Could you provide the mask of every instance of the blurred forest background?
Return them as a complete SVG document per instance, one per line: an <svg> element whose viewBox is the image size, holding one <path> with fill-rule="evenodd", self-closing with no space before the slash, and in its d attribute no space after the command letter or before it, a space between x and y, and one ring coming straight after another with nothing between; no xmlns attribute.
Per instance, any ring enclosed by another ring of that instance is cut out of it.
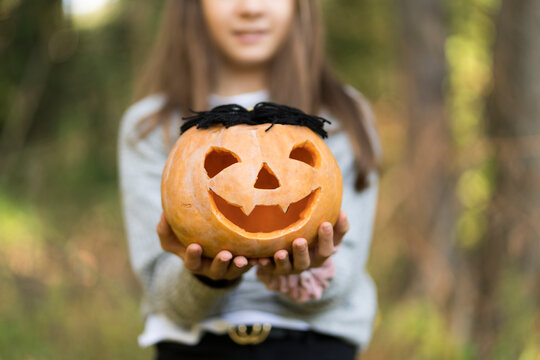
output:
<svg viewBox="0 0 540 360"><path fill-rule="evenodd" d="M369 267L378 286L380 310L372 343L362 359L499 359L540 360L540 0L323 0L329 54L341 78L366 94L373 103L384 148L380 202ZM139 349L135 341L143 326L139 313L140 289L130 270L119 204L116 168L116 139L119 120L132 101L133 79L151 47L162 2L135 0L64 1L58 0L0 0L0 359L149 359L153 351ZM85 3L104 6L91 14L80 15Z"/></svg>

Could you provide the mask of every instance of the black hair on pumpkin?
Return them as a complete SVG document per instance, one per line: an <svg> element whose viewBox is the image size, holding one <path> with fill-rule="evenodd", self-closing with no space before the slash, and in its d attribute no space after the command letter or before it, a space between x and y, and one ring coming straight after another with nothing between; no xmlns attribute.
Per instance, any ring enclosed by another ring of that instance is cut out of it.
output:
<svg viewBox="0 0 540 360"><path fill-rule="evenodd" d="M323 128L325 123L331 122L319 116L309 115L298 109L284 105L267 102L258 102L252 110L248 110L241 106L236 104L230 104L218 106L209 111L192 111L195 115L182 118L187 121L181 127L181 134L194 126L205 129L215 125L221 125L227 128L241 124L256 125L268 123L271 124L265 131L270 130L274 124L294 125L307 127L323 138L327 138L327 133Z"/></svg>

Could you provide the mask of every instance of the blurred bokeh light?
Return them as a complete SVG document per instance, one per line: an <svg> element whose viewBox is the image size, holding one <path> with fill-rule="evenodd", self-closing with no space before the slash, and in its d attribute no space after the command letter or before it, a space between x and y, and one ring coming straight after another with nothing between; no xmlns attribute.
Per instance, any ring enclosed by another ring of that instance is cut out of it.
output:
<svg viewBox="0 0 540 360"><path fill-rule="evenodd" d="M78 16L92 14L97 12L102 11L108 7L114 0L63 0L63 8L66 13Z"/></svg>

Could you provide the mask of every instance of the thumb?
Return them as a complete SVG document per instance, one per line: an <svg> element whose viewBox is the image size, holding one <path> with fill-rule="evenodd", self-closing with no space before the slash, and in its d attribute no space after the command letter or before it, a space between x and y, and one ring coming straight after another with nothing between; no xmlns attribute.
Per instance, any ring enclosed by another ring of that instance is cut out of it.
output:
<svg viewBox="0 0 540 360"><path fill-rule="evenodd" d="M178 239L170 226L166 220L163 214L162 214L159 222L156 228L156 231L159 237L161 246L165 251L173 253L183 258L185 251L185 247Z"/></svg>

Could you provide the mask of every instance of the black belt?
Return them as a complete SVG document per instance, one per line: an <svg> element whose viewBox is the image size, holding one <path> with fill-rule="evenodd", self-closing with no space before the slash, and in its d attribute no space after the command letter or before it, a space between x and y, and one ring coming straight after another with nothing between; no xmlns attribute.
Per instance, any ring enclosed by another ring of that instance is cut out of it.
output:
<svg viewBox="0 0 540 360"><path fill-rule="evenodd" d="M353 360L357 351L356 347L339 338L309 330L305 331L271 327L270 328L256 325L244 326L240 325L231 327L229 334L225 333L220 335L210 332L205 333L198 344L188 345L169 340L162 341L157 344L158 358L162 360L193 359L254 360L261 351L272 356L277 359L294 359L298 360L299 356L292 354L307 354L309 359L328 359ZM231 334L240 334L241 344L231 339Z"/></svg>

